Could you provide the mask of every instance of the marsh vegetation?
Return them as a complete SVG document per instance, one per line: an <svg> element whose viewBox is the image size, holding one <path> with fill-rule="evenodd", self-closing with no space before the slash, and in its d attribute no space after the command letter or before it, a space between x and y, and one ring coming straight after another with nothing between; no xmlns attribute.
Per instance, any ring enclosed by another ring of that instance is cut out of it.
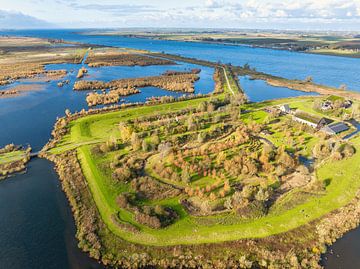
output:
<svg viewBox="0 0 360 269"><path fill-rule="evenodd" d="M12 174L26 170L26 164L30 159L30 157L31 147L29 146L26 148L12 144L9 144L0 149L0 179L4 179L12 175Z"/></svg>

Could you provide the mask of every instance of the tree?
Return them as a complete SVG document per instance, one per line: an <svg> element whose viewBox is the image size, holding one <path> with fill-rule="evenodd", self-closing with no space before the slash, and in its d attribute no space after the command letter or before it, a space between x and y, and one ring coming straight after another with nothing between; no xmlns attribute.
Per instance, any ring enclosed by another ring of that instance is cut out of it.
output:
<svg viewBox="0 0 360 269"><path fill-rule="evenodd" d="M209 103L207 107L207 112L211 113L211 112L215 111L215 105L213 103Z"/></svg>
<svg viewBox="0 0 360 269"><path fill-rule="evenodd" d="M245 102L244 95L241 93L235 93L235 94L231 100L231 104L234 106L238 106L244 104Z"/></svg>
<svg viewBox="0 0 360 269"><path fill-rule="evenodd" d="M69 109L66 109L65 111L65 115L68 117L72 116L71 115L71 113Z"/></svg>
<svg viewBox="0 0 360 269"><path fill-rule="evenodd" d="M241 109L240 109L237 107L233 107L231 111L231 119L234 121L239 120L241 116Z"/></svg>
<svg viewBox="0 0 360 269"><path fill-rule="evenodd" d="M269 162L269 156L265 149L265 147L262 151L260 158L259 156L259 161L263 164L265 165L266 164Z"/></svg>
<svg viewBox="0 0 360 269"><path fill-rule="evenodd" d="M268 190L261 188L260 187L258 191L255 195L255 198L256 200L264 202L268 200L270 196L269 192L268 191Z"/></svg>
<svg viewBox="0 0 360 269"><path fill-rule="evenodd" d="M142 142L142 150L146 152L150 150L150 144L144 139Z"/></svg>
<svg viewBox="0 0 360 269"><path fill-rule="evenodd" d="M218 165L222 165L226 159L227 156L226 155L222 150L218 155L216 159L217 166Z"/></svg>
<svg viewBox="0 0 360 269"><path fill-rule="evenodd" d="M139 150L141 148L142 144L140 139L137 133L134 132L131 136L131 144L134 150Z"/></svg>
<svg viewBox="0 0 360 269"><path fill-rule="evenodd" d="M151 138L151 142L152 142L154 146L156 146L160 144L160 139L158 135L154 134L153 134Z"/></svg>
<svg viewBox="0 0 360 269"><path fill-rule="evenodd" d="M250 67L249 63L245 63L243 67L243 69L248 70L250 70L251 67Z"/></svg>
<svg viewBox="0 0 360 269"><path fill-rule="evenodd" d="M341 84L339 88L341 90L345 90L343 91L347 90L347 85L345 84Z"/></svg>
<svg viewBox="0 0 360 269"><path fill-rule="evenodd" d="M230 187L229 181L227 179L224 184L224 188L223 188L226 193L230 191L231 188Z"/></svg>
<svg viewBox="0 0 360 269"><path fill-rule="evenodd" d="M244 186L241 192L241 197L248 199L251 199L253 197L255 190L255 188L253 186L247 185L245 186ZM237 193L236 191L235 195Z"/></svg>
<svg viewBox="0 0 360 269"><path fill-rule="evenodd" d="M186 167L182 170L181 177L182 182L183 182L187 184L191 183L190 182L191 177L188 167Z"/></svg>
<svg viewBox="0 0 360 269"><path fill-rule="evenodd" d="M131 139L132 131L124 122L120 122L118 126L120 132L120 136L123 141L125 142L130 140Z"/></svg>
<svg viewBox="0 0 360 269"><path fill-rule="evenodd" d="M211 201L212 200L213 201L217 198L215 194L213 193L211 193L209 197Z"/></svg>
<svg viewBox="0 0 360 269"><path fill-rule="evenodd" d="M201 102L198 107L198 110L201 112L205 112L207 109L207 103L205 102Z"/></svg>
<svg viewBox="0 0 360 269"><path fill-rule="evenodd" d="M310 83L314 82L313 81L313 77L312 76L308 76L307 78L306 76L305 82Z"/></svg>
<svg viewBox="0 0 360 269"><path fill-rule="evenodd" d="M172 150L172 147L170 142L164 142L166 143L161 143L158 147L158 151L159 151L162 158L163 158L169 155Z"/></svg>
<svg viewBox="0 0 360 269"><path fill-rule="evenodd" d="M115 136L111 135L109 139L106 141L106 145L109 151L116 150L118 145L117 144L117 140Z"/></svg>
<svg viewBox="0 0 360 269"><path fill-rule="evenodd" d="M205 137L206 135L202 132L201 131L198 135L197 140L199 143L203 143L205 141Z"/></svg>
<svg viewBox="0 0 360 269"><path fill-rule="evenodd" d="M194 130L196 126L195 123L194 119L192 115L191 114L188 118L187 122L187 126L188 130Z"/></svg>

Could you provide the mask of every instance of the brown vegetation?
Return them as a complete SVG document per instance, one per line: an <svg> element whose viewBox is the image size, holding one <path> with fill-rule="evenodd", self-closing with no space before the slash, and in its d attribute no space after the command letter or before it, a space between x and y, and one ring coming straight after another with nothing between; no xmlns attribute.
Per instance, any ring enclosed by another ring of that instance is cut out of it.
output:
<svg viewBox="0 0 360 269"><path fill-rule="evenodd" d="M167 71L163 73L163 75L168 76L178 75L189 74L199 74L201 71L201 69L193 69L189 71L181 71L167 70Z"/></svg>
<svg viewBox="0 0 360 269"><path fill-rule="evenodd" d="M214 94L215 93L223 93L224 91L224 86L226 83L226 77L225 79L223 68L219 67L216 67L214 73L213 77L215 84Z"/></svg>
<svg viewBox="0 0 360 269"><path fill-rule="evenodd" d="M78 79L85 77L84 76L88 71L85 67L81 67L83 68L80 68L76 77Z"/></svg>
<svg viewBox="0 0 360 269"><path fill-rule="evenodd" d="M77 81L74 86L74 90L103 90L108 89L112 91L114 90L128 88L156 87L171 91L180 91L188 93L194 93L194 82L200 78L195 74L181 74L179 75L168 75L149 77L126 79L114 80L108 83L100 81Z"/></svg>
<svg viewBox="0 0 360 269"><path fill-rule="evenodd" d="M90 67L111 66L136 66L163 65L172 65L176 63L162 58L150 57L145 55L126 52L121 52L114 50L107 50L105 51L91 51L87 59L86 58L86 62Z"/></svg>
<svg viewBox="0 0 360 269"><path fill-rule="evenodd" d="M0 164L0 180L8 177L12 174L23 171L26 169L26 164L30 159L31 146L25 149L21 149L23 148L19 146L15 146L14 144L10 144L5 146L5 147L0 149L0 155L17 151L21 150L23 151L23 155L18 158L14 158L14 160L9 159L9 161L5 161L1 163Z"/></svg>
<svg viewBox="0 0 360 269"><path fill-rule="evenodd" d="M87 95L86 99L88 106L104 105L118 103L120 99L120 96L126 96L139 93L141 91L135 88L123 88L125 89L120 89L112 90L108 92L98 93L91 93Z"/></svg>

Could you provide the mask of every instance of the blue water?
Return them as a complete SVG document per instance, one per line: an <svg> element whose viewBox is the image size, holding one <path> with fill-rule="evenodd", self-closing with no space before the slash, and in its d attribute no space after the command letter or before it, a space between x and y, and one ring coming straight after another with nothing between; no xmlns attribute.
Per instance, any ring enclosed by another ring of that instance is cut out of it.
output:
<svg viewBox="0 0 360 269"><path fill-rule="evenodd" d="M178 63L175 65L168 65L146 66L145 67L139 66L130 67L126 66L114 66L94 68L88 68L88 75L83 79L88 80L94 80L109 81L117 79L128 78L133 78L147 76L158 76L169 70L176 71L189 71L192 69L201 69L199 76L201 79L195 82L195 93L207 94L214 90L214 83L213 79L214 69L212 68L197 65L185 63Z"/></svg>
<svg viewBox="0 0 360 269"><path fill-rule="evenodd" d="M207 60L216 61L238 65L243 65L246 63L260 71L287 78L305 79L309 75L313 76L315 82L335 87L339 87L342 84L346 84L349 89L360 91L360 59L330 56L308 54L292 52L281 50L275 50L259 48L253 48L246 46L233 46L217 44L155 40L114 36L99 36L79 35L78 32L86 32L83 30L79 29L77 30L38 30L6 31L0 32L0 34L36 36L37 37L54 38L100 45L123 47L128 47L175 54Z"/></svg>
<svg viewBox="0 0 360 269"><path fill-rule="evenodd" d="M251 80L248 76L244 76L239 78L240 84L242 88L248 97L249 101L254 102L260 102L268 100L276 99L280 98L295 97L301 96L318 95L315 93L304 92L293 90L288 88L280 87L276 87L269 85L263 80Z"/></svg>
<svg viewBox="0 0 360 269"><path fill-rule="evenodd" d="M44 89L37 91L30 91L19 97L12 98L0 99L0 118L1 122L4 127L0 134L0 146L10 143L21 144L30 144L35 151L40 150L50 136L56 117L64 115L65 108L72 112L79 111L84 108L88 109L85 99L88 91L73 91L73 86L76 80L77 70L82 66L79 64L51 64L46 66L46 70L57 70L64 69L68 71L68 75L60 80L70 80L70 83L60 88L57 85L58 81L46 82L17 82L13 84L0 87L0 90L5 90L17 85L26 84L41 84ZM195 82L195 94L201 93L202 94L210 93L214 89L213 72L213 68L204 67L196 65L184 63L180 63L176 65L161 66L131 67L118 66L91 68L85 65L89 73L83 78L86 80L99 80L110 81L116 79L131 77L129 78L160 75L168 70L187 71L196 68L202 69L199 75L199 80ZM170 96L179 97L184 93L168 91L153 87L141 88L141 93L121 98L128 102L145 102L147 98L159 96Z"/></svg>

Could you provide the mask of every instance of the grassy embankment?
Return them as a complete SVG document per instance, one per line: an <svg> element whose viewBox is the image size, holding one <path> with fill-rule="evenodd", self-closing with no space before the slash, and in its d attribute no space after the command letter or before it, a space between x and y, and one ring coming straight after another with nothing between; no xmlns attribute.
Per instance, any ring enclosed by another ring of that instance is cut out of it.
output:
<svg viewBox="0 0 360 269"><path fill-rule="evenodd" d="M198 105L201 99L177 103L127 109L123 111L85 117L71 123L71 131L56 148L50 152L59 153L72 148L77 148L78 156L81 162L82 168L87 180L94 199L104 222L113 233L128 241L141 244L162 246L166 245L212 243L248 238L261 238L291 230L317 219L340 207L344 206L354 198L360 186L360 172L356 164L360 159L360 138L351 141L358 151L353 157L335 163L329 162L318 168L316 172L319 181L325 181L330 182L323 195L310 198L302 204L288 210L276 209L266 216L261 218L247 221L240 221L235 224L229 225L223 224L220 220L221 216L200 217L200 221L211 220L218 224L208 226L199 224L199 218L189 215L182 210L180 218L175 224L160 230L154 230L135 223L140 229L140 233L130 233L119 228L112 220L112 216L120 211L120 217L122 221L134 223L132 215L119 209L115 202L115 198L119 189L127 187L110 184L109 175L100 168L103 160L97 158L92 155L89 144L106 140L111 134L117 136L117 123L135 118L141 115L157 114ZM179 208L178 201L169 199L166 204ZM263 104L254 104L254 108L247 104L247 108L260 109ZM264 103L268 105L282 102L276 101ZM288 199L293 195L290 191ZM292 100L285 100L286 104Z"/></svg>

